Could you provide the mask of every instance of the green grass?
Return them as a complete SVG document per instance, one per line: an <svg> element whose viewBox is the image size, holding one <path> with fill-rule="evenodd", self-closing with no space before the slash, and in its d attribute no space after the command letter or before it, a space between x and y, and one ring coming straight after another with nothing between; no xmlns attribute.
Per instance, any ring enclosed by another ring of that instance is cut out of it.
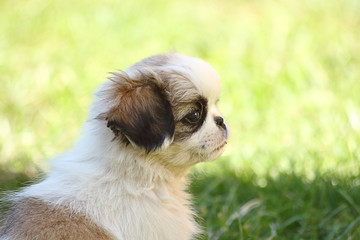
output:
<svg viewBox="0 0 360 240"><path fill-rule="evenodd" d="M282 173L276 178L267 176L261 180L263 181L259 186L258 175L249 169L245 172L237 172L225 167L222 171L205 174L193 173L193 183L190 190L198 195L195 196L196 206L200 215L200 221L207 231L204 239L357 239L360 235L360 209L357 201L360 197L359 180L355 177L344 178L333 175L318 175L311 181L307 181L303 176L293 173Z"/></svg>
<svg viewBox="0 0 360 240"><path fill-rule="evenodd" d="M219 106L232 129L232 137L225 155L217 161L196 167L191 175L193 182L191 189L195 196L195 206L199 213L199 220L205 228L209 239L360 239L360 179L360 43L360 2L356 0L304 0L279 0L275 1L255 0L202 1L198 0L173 1L159 0L119 1L58 0L0 1L0 190L18 189L30 177L36 176L41 168L47 168L49 159L69 148L78 137L81 124L85 120L92 92L106 77L108 72L128 66L144 57L173 50L202 58L211 63L221 76L222 90Z"/></svg>

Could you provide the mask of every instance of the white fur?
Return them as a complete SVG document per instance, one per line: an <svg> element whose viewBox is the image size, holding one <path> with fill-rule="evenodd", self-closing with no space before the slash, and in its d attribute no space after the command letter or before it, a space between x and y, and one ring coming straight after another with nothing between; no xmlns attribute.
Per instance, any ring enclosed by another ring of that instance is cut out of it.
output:
<svg viewBox="0 0 360 240"><path fill-rule="evenodd" d="M17 194L16 198L37 197L53 204L68 204L74 212L82 212L118 239L181 240L194 238L200 229L194 220L190 202L190 196L185 192L186 184L185 176L191 166L200 161L210 160L219 156L223 150L215 149L225 142L227 137L218 128L212 118L220 114L215 105L219 95L220 87L218 75L208 64L198 59L188 57L178 54L173 54L170 68L188 74L200 93L208 99L208 115L203 126L183 144L172 143L172 139L168 139L161 149L150 155L140 154L136 148L121 148L116 141L111 141L114 136L111 130L104 126L104 122L93 119L100 113L105 111L111 105L101 98L101 94L96 94L90 110L89 117L83 128L83 136L72 149L52 161L52 170L44 181L29 187ZM109 80L103 84L98 93L108 86ZM169 165L165 165L158 159L165 159L169 160ZM132 67L126 71L131 75Z"/></svg>
<svg viewBox="0 0 360 240"><path fill-rule="evenodd" d="M207 63L199 59L182 55L177 53L176 56L173 60L174 64L179 63L183 63L182 67L187 71L191 72L190 76L192 81L202 95L206 96L208 100L211 104L215 104L218 99L220 92L220 88L221 90L220 84L219 77L216 71Z"/></svg>

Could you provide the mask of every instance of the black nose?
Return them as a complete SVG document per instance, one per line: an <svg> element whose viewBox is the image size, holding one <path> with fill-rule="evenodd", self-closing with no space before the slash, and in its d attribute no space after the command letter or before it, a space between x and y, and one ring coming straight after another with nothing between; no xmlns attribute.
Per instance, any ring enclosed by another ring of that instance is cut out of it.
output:
<svg viewBox="0 0 360 240"><path fill-rule="evenodd" d="M226 125L224 123L224 119L222 117L218 116L214 117L214 120L217 126L224 129L224 130L226 129Z"/></svg>

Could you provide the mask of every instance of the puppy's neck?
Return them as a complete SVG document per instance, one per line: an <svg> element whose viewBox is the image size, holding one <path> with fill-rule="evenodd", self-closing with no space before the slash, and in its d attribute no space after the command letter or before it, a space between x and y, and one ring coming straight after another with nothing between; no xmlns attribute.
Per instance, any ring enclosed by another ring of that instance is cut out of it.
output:
<svg viewBox="0 0 360 240"><path fill-rule="evenodd" d="M104 141L105 135L93 134L85 134L83 138L76 144L74 148L64 155L54 160L52 165L54 174L60 177L69 178L80 176L84 179L87 178L92 181L95 179L105 179L109 182L125 182L131 185L135 184L137 188L148 188L150 185L176 181L180 182L184 182L184 178L190 167L186 166L182 167L167 166L165 157L158 156L155 152L147 154L143 151L136 149L131 146L122 145L116 141ZM108 140L112 136L106 136ZM170 158L175 156L166 156Z"/></svg>

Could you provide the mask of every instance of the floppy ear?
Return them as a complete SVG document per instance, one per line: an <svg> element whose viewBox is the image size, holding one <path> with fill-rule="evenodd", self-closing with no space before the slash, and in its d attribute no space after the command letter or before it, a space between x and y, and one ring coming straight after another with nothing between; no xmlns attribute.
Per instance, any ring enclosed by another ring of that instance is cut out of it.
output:
<svg viewBox="0 0 360 240"><path fill-rule="evenodd" d="M171 107L166 94L164 83L153 73L140 73L138 79L134 80L130 79L126 73L115 73L110 79L114 83L110 90L110 98L115 99L115 104L108 112L100 114L99 117L107 120L107 126L112 130L116 137L122 136L127 138L133 144L145 149L147 153L162 146L165 141L173 137L175 127L174 122L174 118Z"/></svg>

